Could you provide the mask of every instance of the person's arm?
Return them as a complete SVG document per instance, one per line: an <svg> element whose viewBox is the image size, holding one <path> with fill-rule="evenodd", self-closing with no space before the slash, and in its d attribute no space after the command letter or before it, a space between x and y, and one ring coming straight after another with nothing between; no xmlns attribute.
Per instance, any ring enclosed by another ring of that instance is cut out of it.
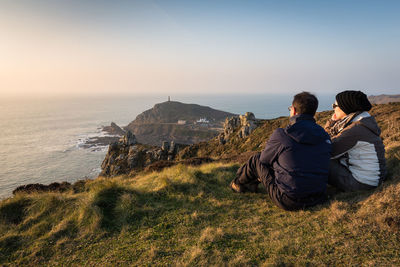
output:
<svg viewBox="0 0 400 267"><path fill-rule="evenodd" d="M260 162L264 164L264 165L268 165L271 166L273 162L281 152L283 148L282 143L281 131L284 129L278 128L272 134L267 142L265 147L260 156Z"/></svg>
<svg viewBox="0 0 400 267"><path fill-rule="evenodd" d="M332 144L332 158L337 158L343 155L344 154L356 145L359 140L359 134L358 132L362 126L354 126L350 128L342 131L339 135L336 136L331 138Z"/></svg>

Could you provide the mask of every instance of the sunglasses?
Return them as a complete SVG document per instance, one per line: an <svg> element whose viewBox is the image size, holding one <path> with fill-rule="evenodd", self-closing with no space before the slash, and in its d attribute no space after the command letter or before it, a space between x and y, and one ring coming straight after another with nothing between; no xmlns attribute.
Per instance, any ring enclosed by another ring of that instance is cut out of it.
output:
<svg viewBox="0 0 400 267"><path fill-rule="evenodd" d="M338 107L338 105L334 103L333 105L332 103L332 109L336 109L334 108Z"/></svg>

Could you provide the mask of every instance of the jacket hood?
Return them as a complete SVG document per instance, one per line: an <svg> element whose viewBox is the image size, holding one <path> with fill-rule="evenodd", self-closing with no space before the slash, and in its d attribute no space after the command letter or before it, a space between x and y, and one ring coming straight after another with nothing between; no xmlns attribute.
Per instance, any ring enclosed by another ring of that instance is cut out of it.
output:
<svg viewBox="0 0 400 267"><path fill-rule="evenodd" d="M288 136L289 136L297 142L307 144L318 144L322 142L330 142L330 139L327 133L316 123L314 118L310 115L304 114L300 114L290 118L290 124L285 130Z"/></svg>
<svg viewBox="0 0 400 267"><path fill-rule="evenodd" d="M355 117L352 122L357 122L359 123L370 130L371 131L376 135L379 136L381 133L381 131L374 117L372 116L367 112L364 112Z"/></svg>

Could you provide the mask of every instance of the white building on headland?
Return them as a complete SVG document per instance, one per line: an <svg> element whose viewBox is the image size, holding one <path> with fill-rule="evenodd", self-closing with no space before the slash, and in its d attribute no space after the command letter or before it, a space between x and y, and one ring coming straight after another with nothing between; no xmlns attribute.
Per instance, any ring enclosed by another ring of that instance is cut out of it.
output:
<svg viewBox="0 0 400 267"><path fill-rule="evenodd" d="M197 123L195 124L208 124L211 122L205 118L201 118L195 122Z"/></svg>

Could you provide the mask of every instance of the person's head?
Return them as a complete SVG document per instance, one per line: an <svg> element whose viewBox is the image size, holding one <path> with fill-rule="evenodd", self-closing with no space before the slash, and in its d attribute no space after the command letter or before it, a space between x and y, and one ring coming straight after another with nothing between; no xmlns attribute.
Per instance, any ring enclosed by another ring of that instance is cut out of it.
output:
<svg viewBox="0 0 400 267"><path fill-rule="evenodd" d="M318 107L318 99L312 94L308 92L301 92L303 93L296 94L293 99L292 104L290 108L290 116L292 116L300 114L308 114L314 116Z"/></svg>
<svg viewBox="0 0 400 267"><path fill-rule="evenodd" d="M351 113L359 111L369 111L372 107L372 106L367 97L363 92L359 91L355 91L347 90L349 91L344 91L337 94L335 98L336 100L333 106L335 113L336 119L341 119Z"/></svg>

